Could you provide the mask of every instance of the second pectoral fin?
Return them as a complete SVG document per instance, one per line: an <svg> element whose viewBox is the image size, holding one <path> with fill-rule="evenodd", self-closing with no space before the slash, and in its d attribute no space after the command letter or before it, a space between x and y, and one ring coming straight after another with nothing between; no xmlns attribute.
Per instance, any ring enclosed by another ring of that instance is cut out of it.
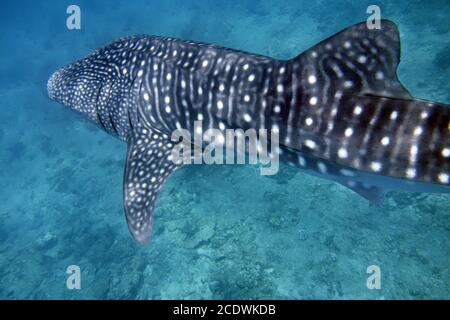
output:
<svg viewBox="0 0 450 320"><path fill-rule="evenodd" d="M343 185L348 188L373 204L382 204L384 201L385 195L385 191L380 188L373 186L368 185L364 186L360 183L358 183L354 185L356 186L353 186Z"/></svg>

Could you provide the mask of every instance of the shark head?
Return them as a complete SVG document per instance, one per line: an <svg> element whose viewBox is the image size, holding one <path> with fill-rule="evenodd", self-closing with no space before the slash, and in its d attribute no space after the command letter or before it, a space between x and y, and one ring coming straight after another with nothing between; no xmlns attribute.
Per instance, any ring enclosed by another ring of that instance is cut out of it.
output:
<svg viewBox="0 0 450 320"><path fill-rule="evenodd" d="M96 122L96 112L98 100L101 96L102 86L102 80L87 59L85 59L67 66L56 71L49 79L47 85L48 94L50 98L86 116L90 119Z"/></svg>
<svg viewBox="0 0 450 320"><path fill-rule="evenodd" d="M87 57L74 63L68 65L58 70L52 74L47 83L48 96L53 100L64 105L81 114L89 120L109 133L116 135L120 135L113 127L113 122L109 117L105 119L103 110L105 110L108 105L120 103L118 93L123 94L125 90L113 90L113 87L119 85L121 78L116 72L116 70L105 63L95 53Z"/></svg>

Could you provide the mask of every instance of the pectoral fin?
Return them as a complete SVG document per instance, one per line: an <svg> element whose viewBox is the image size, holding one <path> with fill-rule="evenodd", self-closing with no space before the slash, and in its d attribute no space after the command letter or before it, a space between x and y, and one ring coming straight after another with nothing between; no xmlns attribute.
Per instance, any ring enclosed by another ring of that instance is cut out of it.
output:
<svg viewBox="0 0 450 320"><path fill-rule="evenodd" d="M171 162L172 145L168 136L156 131L141 127L135 127L134 131L129 143L124 175L124 204L127 222L130 231L135 240L144 245L149 240L152 228L152 218L154 207L160 191L163 185L171 173L181 166Z"/></svg>
<svg viewBox="0 0 450 320"><path fill-rule="evenodd" d="M365 186L359 183L358 182L355 186L351 186L345 185L345 186L361 196L370 202L374 204L382 204L384 201L384 190L374 186L368 186L370 185Z"/></svg>

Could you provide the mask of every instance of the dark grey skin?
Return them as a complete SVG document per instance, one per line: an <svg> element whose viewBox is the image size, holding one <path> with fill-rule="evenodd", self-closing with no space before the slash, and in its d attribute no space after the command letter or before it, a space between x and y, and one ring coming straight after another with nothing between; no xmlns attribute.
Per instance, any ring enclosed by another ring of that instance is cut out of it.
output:
<svg viewBox="0 0 450 320"><path fill-rule="evenodd" d="M107 132L129 143L124 178L124 203L128 225L133 237L142 244L148 241L151 232L153 208L161 187L172 172L181 166L170 161L173 142L169 139L173 131L179 127L195 133L194 120L203 120L202 128L231 129L265 128L279 131L280 140L279 156L281 160L314 174L342 184L373 202L380 202L386 189L449 193L450 145L450 110L448 105L414 99L398 81L396 73L400 55L398 30L392 22L383 19L380 30L369 30L364 23L355 25L318 44L292 60L283 61L207 44L152 36L137 36L121 39L95 52L86 58L57 71L48 81L48 93L51 98L81 113Z"/></svg>

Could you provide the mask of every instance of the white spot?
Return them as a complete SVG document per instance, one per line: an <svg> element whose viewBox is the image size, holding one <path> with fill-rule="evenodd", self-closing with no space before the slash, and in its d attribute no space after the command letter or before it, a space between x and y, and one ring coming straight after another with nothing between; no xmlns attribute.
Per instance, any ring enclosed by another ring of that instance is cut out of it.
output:
<svg viewBox="0 0 450 320"><path fill-rule="evenodd" d="M199 113L197 117L198 120L201 121L203 120L203 114Z"/></svg>
<svg viewBox="0 0 450 320"><path fill-rule="evenodd" d="M381 144L385 146L387 146L390 142L390 138L386 136L381 139Z"/></svg>
<svg viewBox="0 0 450 320"><path fill-rule="evenodd" d="M203 133L202 132L202 130L201 126L198 126L196 129L196 133L199 134Z"/></svg>
<svg viewBox="0 0 450 320"><path fill-rule="evenodd" d="M247 102L251 101L250 100L250 97L247 93L244 97L244 101Z"/></svg>
<svg viewBox="0 0 450 320"><path fill-rule="evenodd" d="M422 120L423 119L426 119L428 116L428 112L424 111L422 111L420 116Z"/></svg>
<svg viewBox="0 0 450 320"><path fill-rule="evenodd" d="M305 140L305 144L304 142L305 146L306 146L311 149L315 149L316 145L317 144L313 141L309 139Z"/></svg>
<svg viewBox="0 0 450 320"><path fill-rule="evenodd" d="M143 97L145 101L149 101L149 97L148 93L144 93Z"/></svg>
<svg viewBox="0 0 450 320"><path fill-rule="evenodd" d="M282 93L284 90L284 88L282 84L278 84L277 87L277 91L278 93Z"/></svg>
<svg viewBox="0 0 450 320"><path fill-rule="evenodd" d="M217 103L217 107L219 110L223 109L224 105L222 101L220 100L218 100Z"/></svg>
<svg viewBox="0 0 450 320"><path fill-rule="evenodd" d="M313 123L313 119L309 117L307 118L306 118L305 122L307 126L311 126Z"/></svg>
<svg viewBox="0 0 450 320"><path fill-rule="evenodd" d="M351 47L351 43L349 41L345 41L344 46L347 50L348 49Z"/></svg>
<svg viewBox="0 0 450 320"><path fill-rule="evenodd" d="M353 132L353 129L351 128L347 128L344 133L346 137L348 137L352 136Z"/></svg>
<svg viewBox="0 0 450 320"><path fill-rule="evenodd" d="M341 174L343 174L345 176L355 176L355 173L353 171L346 169L342 169L340 170Z"/></svg>
<svg viewBox="0 0 450 320"><path fill-rule="evenodd" d="M143 70L139 70L137 74L138 77L142 77L143 73Z"/></svg>
<svg viewBox="0 0 450 320"><path fill-rule="evenodd" d="M176 56L178 52L176 51L178 50L174 50L173 52L173 56Z"/></svg>
<svg viewBox="0 0 450 320"><path fill-rule="evenodd" d="M225 126L224 123L220 122L219 125L219 129L221 130L225 130Z"/></svg>
<svg viewBox="0 0 450 320"><path fill-rule="evenodd" d="M360 55L357 60L358 60L359 63L363 64L367 62L367 57L363 55Z"/></svg>
<svg viewBox="0 0 450 320"><path fill-rule="evenodd" d="M317 80L316 76L312 75L311 74L308 78L308 82L311 84L313 84L317 82Z"/></svg>
<svg viewBox="0 0 450 320"><path fill-rule="evenodd" d="M219 91L223 92L225 90L225 86L222 84L220 84L219 87Z"/></svg>
<svg viewBox="0 0 450 320"><path fill-rule="evenodd" d="M333 107L332 112L331 110L331 115L332 117L336 116L338 109L337 111L337 107ZM331 123L330 121L329 125Z"/></svg>
<svg viewBox="0 0 450 320"><path fill-rule="evenodd" d="M445 184L449 183L449 175L445 173L441 173L438 175L438 179L441 183L445 183Z"/></svg>
<svg viewBox="0 0 450 320"><path fill-rule="evenodd" d="M202 67L206 68L208 66L209 62L208 60L204 60L202 63Z"/></svg>
<svg viewBox="0 0 450 320"><path fill-rule="evenodd" d="M286 69L284 68L286 67L281 67L279 70L280 75L281 74L284 74Z"/></svg>
<svg viewBox="0 0 450 320"><path fill-rule="evenodd" d="M421 127L416 127L414 131L414 135L417 136L422 134L423 132L423 128Z"/></svg>
<svg viewBox="0 0 450 320"><path fill-rule="evenodd" d="M277 104L274 108L274 112L277 113L279 113L281 110L280 106L278 105Z"/></svg>
<svg viewBox="0 0 450 320"><path fill-rule="evenodd" d="M255 75L253 74L251 74L248 78L249 81L252 82L255 80Z"/></svg>
<svg viewBox="0 0 450 320"><path fill-rule="evenodd" d="M352 180L349 180L347 183L349 187L353 188L356 187L356 182Z"/></svg>
<svg viewBox="0 0 450 320"><path fill-rule="evenodd" d="M344 159L348 157L348 153L346 149L344 148L340 148L338 151L338 157Z"/></svg>
<svg viewBox="0 0 450 320"><path fill-rule="evenodd" d="M165 101L166 104L169 104L171 100L169 96L166 96L164 101Z"/></svg>
<svg viewBox="0 0 450 320"><path fill-rule="evenodd" d="M450 148L444 148L441 153L442 153L442 156L446 158L450 157Z"/></svg>
<svg viewBox="0 0 450 320"><path fill-rule="evenodd" d="M415 177L416 175L416 169L412 168L408 168L406 171L406 174L407 178L411 178L411 179Z"/></svg>
<svg viewBox="0 0 450 320"><path fill-rule="evenodd" d="M362 107L358 105L354 107L353 113L356 115L360 115L362 112Z"/></svg>
<svg viewBox="0 0 450 320"><path fill-rule="evenodd" d="M184 90L185 86L186 88L186 84L185 80L182 80L181 82L181 86Z"/></svg>
<svg viewBox="0 0 450 320"><path fill-rule="evenodd" d="M413 145L410 149L410 161L415 161L418 153L418 147L415 145Z"/></svg>
<svg viewBox="0 0 450 320"><path fill-rule="evenodd" d="M317 164L320 172L322 173L326 173L327 172L327 168L325 164L321 162L317 162L319 163Z"/></svg>
<svg viewBox="0 0 450 320"><path fill-rule="evenodd" d="M247 70L249 67L249 65L248 64L244 64L243 66L243 70Z"/></svg>
<svg viewBox="0 0 450 320"><path fill-rule="evenodd" d="M345 81L344 83L344 87L346 88L349 88L353 86L353 82L348 80L349 81Z"/></svg>
<svg viewBox="0 0 450 320"><path fill-rule="evenodd" d="M250 122L252 120L250 115L248 114L244 114L244 119L246 122Z"/></svg>
<svg viewBox="0 0 450 320"><path fill-rule="evenodd" d="M393 111L390 116L390 117L391 120L395 120L398 116L398 112L397 111Z"/></svg>
<svg viewBox="0 0 450 320"><path fill-rule="evenodd" d="M382 80L384 79L384 75L382 71L377 71L375 75L376 79L378 80Z"/></svg>
<svg viewBox="0 0 450 320"><path fill-rule="evenodd" d="M122 72L123 72L124 75L127 74L127 70L125 67Z"/></svg>
<svg viewBox="0 0 450 320"><path fill-rule="evenodd" d="M170 106L166 106L165 109L166 112L169 113L171 112L171 107Z"/></svg>
<svg viewBox="0 0 450 320"><path fill-rule="evenodd" d="M373 171L378 172L382 169L382 164L379 162L372 162L370 166L370 167Z"/></svg>
<svg viewBox="0 0 450 320"><path fill-rule="evenodd" d="M318 100L317 97L314 96L310 98L309 103L312 105L316 105Z"/></svg>
<svg viewBox="0 0 450 320"><path fill-rule="evenodd" d="M169 73L166 75L166 78L169 82L172 78L172 75L173 74Z"/></svg>
<svg viewBox="0 0 450 320"><path fill-rule="evenodd" d="M316 51L312 51L311 54L312 57L315 58L318 56Z"/></svg>
<svg viewBox="0 0 450 320"><path fill-rule="evenodd" d="M305 157L299 156L298 159L299 164L303 167L306 165L306 160L303 158Z"/></svg>

